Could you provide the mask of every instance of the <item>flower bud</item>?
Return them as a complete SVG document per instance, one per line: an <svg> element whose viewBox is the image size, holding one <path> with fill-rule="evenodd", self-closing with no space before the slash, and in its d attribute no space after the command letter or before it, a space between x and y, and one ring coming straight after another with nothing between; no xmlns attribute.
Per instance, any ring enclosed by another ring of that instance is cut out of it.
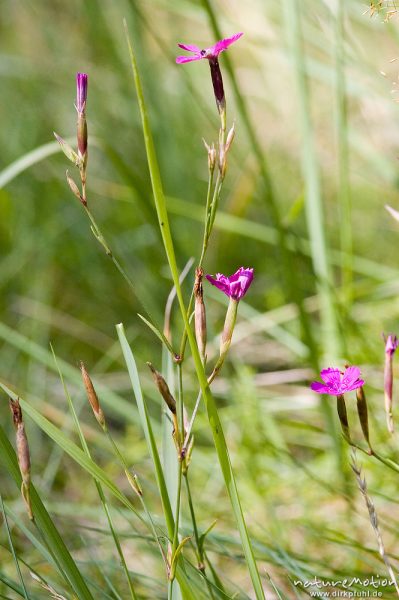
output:
<svg viewBox="0 0 399 600"><path fill-rule="evenodd" d="M33 521L33 515L30 498L30 473L31 469L29 448L19 400L14 400L10 398L9 403L13 418L14 425L16 430L16 436L17 458L22 479L21 492L24 501L28 512L29 518Z"/></svg>
<svg viewBox="0 0 399 600"><path fill-rule="evenodd" d="M102 428L105 429L106 427L105 417L103 412L100 406L97 394L95 390L91 379L87 371L83 362L81 362L80 367L82 378L85 388L87 397L91 406L96 419Z"/></svg>
<svg viewBox="0 0 399 600"><path fill-rule="evenodd" d="M170 391L168 386L165 380L161 374L153 367L152 363L146 362L151 371L155 382L157 386L159 391L172 414L176 416L176 402Z"/></svg>
<svg viewBox="0 0 399 600"><path fill-rule="evenodd" d="M211 146L207 144L205 140L203 138L203 142L207 151L208 155L208 168L211 173L213 172L216 164L216 157L217 155L215 147L213 143L212 142Z"/></svg>
<svg viewBox="0 0 399 600"><path fill-rule="evenodd" d="M87 158L87 125L85 112L87 99L88 78L87 74L81 73L77 73L76 78L77 91L76 104L76 109L78 114L77 133L77 140L79 155L84 161L86 164Z"/></svg>
<svg viewBox="0 0 399 600"><path fill-rule="evenodd" d="M398 346L399 342L396 336L392 335L388 335L385 339L385 358L384 381L384 385L385 407L388 431L392 434L394 430L392 407L393 403L393 356Z"/></svg>
<svg viewBox="0 0 399 600"><path fill-rule="evenodd" d="M194 286L195 306L194 315L196 340L200 354L203 360L205 359L206 343L207 338L206 317L205 307L203 299L203 288L202 284L203 272L203 268L196 268L196 277Z"/></svg>

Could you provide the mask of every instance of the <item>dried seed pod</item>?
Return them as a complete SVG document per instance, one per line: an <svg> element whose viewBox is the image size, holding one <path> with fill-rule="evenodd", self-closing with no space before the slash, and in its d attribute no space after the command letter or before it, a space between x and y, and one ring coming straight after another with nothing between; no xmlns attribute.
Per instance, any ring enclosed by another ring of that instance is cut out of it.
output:
<svg viewBox="0 0 399 600"><path fill-rule="evenodd" d="M157 386L159 391L172 414L176 416L176 402L173 396L170 391L168 386L165 380L161 374L153 367L152 363L146 362L152 372L153 378Z"/></svg>
<svg viewBox="0 0 399 600"><path fill-rule="evenodd" d="M24 501L28 512L29 518L33 521L33 515L30 498L30 491L31 469L29 447L22 415L22 410L20 406L19 399L14 400L10 398L9 403L13 418L14 425L16 430L16 442L18 463L22 479L21 492Z"/></svg>
<svg viewBox="0 0 399 600"><path fill-rule="evenodd" d="M97 394L94 387L91 379L87 371L83 362L80 363L80 368L84 385L86 390L87 397L91 406L96 419L102 428L105 429L106 425L105 418L104 414L100 406Z"/></svg>

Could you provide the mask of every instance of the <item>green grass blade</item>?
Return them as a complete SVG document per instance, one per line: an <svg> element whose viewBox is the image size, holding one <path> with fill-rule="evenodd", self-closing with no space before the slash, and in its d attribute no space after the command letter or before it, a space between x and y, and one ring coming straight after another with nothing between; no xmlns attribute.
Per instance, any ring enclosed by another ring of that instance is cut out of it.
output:
<svg viewBox="0 0 399 600"><path fill-rule="evenodd" d="M68 550L62 538L54 524L49 514L45 508L34 486L31 484L31 500L35 521L53 556L60 568L60 572L77 595L80 600L95 600L89 590L83 577ZM15 452L12 447L2 427L0 425L0 462L9 474L14 480L19 490L21 483L21 477Z"/></svg>
<svg viewBox="0 0 399 600"><path fill-rule="evenodd" d="M1 510L3 514L4 523L6 530L10 548L21 585L23 591L23 595L25 598L25 600L29 600L29 596L27 592L22 574L19 563L18 558L16 554L12 539L11 532L9 526L2 495L0 493L0 504Z"/></svg>
<svg viewBox="0 0 399 600"><path fill-rule="evenodd" d="M137 598L123 552L118 535L115 529L109 506L108 505L100 482L96 479L94 479L98 494L106 516L110 530L120 561L122 567L124 571L132 600L137 600ZM72 414L79 437L82 447L89 459L91 459L91 455L76 412L70 395L66 385L53 348L51 344L51 349L54 359L69 407Z"/></svg>
<svg viewBox="0 0 399 600"><path fill-rule="evenodd" d="M167 211L156 154L150 127L140 78L135 58L126 27L126 34L141 117L148 162L154 198L162 237L180 309L185 327L198 378L204 399L219 461L241 538L243 548L257 600L264 598L264 593L248 532L246 526L224 435L213 395L210 390L197 346L187 315L179 280L179 271L177 266Z"/></svg>
<svg viewBox="0 0 399 600"><path fill-rule="evenodd" d="M27 415L76 462L93 477L99 481L123 504L132 511L144 522L144 520L139 514L134 506L130 501L109 478L105 471L93 461L73 442L58 428L44 417L33 407L27 402L17 395L2 382L0 380L0 386L8 396L14 399L18 397L22 408L25 415Z"/></svg>
<svg viewBox="0 0 399 600"><path fill-rule="evenodd" d="M172 540L174 532L174 519L164 475L161 462L155 440L150 419L143 396L135 359L125 335L123 324L118 324L116 327L131 381L134 393L138 407L144 433L146 439L149 452L154 464L155 474L163 508L169 539ZM203 580L196 569L187 569L188 565L185 565L184 571L179 561L177 568L176 576L184 599L195 599L205 597L201 584Z"/></svg>
<svg viewBox="0 0 399 600"><path fill-rule="evenodd" d="M164 513L169 537L172 539L174 528L174 520L161 463L152 428L151 422L143 396L135 359L125 335L123 324L118 324L116 327L123 354L125 359L136 400L142 426L150 455L154 465L156 478Z"/></svg>
<svg viewBox="0 0 399 600"><path fill-rule="evenodd" d="M4 323L0 322L0 337L9 344L25 353L54 372L58 372L51 354L48 350ZM123 417L124 420L128 420L137 423L138 421L137 414L134 407L128 404L125 399L100 383L96 383L96 389L100 396L102 403L114 412ZM81 378L77 369L58 357L58 362L66 378L71 382L79 386L81 385Z"/></svg>

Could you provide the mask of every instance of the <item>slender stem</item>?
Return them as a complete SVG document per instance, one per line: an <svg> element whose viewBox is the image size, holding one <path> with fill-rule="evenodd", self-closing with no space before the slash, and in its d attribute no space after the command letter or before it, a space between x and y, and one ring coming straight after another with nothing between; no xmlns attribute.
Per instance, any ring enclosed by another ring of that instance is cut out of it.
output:
<svg viewBox="0 0 399 600"><path fill-rule="evenodd" d="M159 537L156 531L155 525L142 493L137 493L136 488L135 490L140 499L141 504L144 511L149 521L150 528L155 541L159 547L161 555L166 565L166 558L164 550L160 542ZM106 426L103 430L107 436L109 440L115 455L124 470L130 484L131 482L131 477L129 468L123 455L120 451L111 434Z"/></svg>
<svg viewBox="0 0 399 600"><path fill-rule="evenodd" d="M179 527L180 515L181 497L183 462L181 454L181 450L183 442L184 430L184 415L183 392L182 369L182 364L177 364L178 378L177 414L179 421L178 446L179 444L178 467L178 476L176 500L175 519L175 524L172 548L172 562L179 544Z"/></svg>
<svg viewBox="0 0 399 600"><path fill-rule="evenodd" d="M222 187L224 179L219 172L216 181L211 201L211 187L213 179L213 173L209 175L206 206L205 217L204 233L202 247L200 257L198 264L198 268L201 268L203 264L214 222L219 199L221 194ZM180 358L183 360L187 341L187 334L184 329L182 337L179 354ZM194 298L194 288L191 294L187 312L188 318L191 314Z"/></svg>
<svg viewBox="0 0 399 600"><path fill-rule="evenodd" d="M192 498L191 491L189 483L188 471L186 471L184 475L186 485L189 508L192 522L193 526L194 536L195 541L197 550L198 569L202 572L205 578L209 593L211 598L214 599L214 596L211 584L206 576L205 559L205 553L203 548L203 544L201 544L198 530Z"/></svg>
<svg viewBox="0 0 399 600"><path fill-rule="evenodd" d="M210 390L202 361L196 342L194 334L191 328L179 281L179 274L164 193L155 149L145 103L141 81L136 60L127 30L125 21L126 36L141 117L143 133L151 179L154 199L164 247L173 281L176 287L177 297L181 314L187 334L189 344L194 363L197 376L203 396L218 458L231 504L239 531L242 545L257 600L264 600L265 596L261 580L243 513L236 483L222 426L215 400Z"/></svg>

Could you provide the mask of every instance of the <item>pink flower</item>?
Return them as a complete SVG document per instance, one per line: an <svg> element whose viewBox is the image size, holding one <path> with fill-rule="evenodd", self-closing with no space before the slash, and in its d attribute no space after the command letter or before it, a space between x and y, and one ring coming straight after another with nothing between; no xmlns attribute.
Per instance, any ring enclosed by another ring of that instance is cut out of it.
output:
<svg viewBox="0 0 399 600"><path fill-rule="evenodd" d="M192 53L194 56L178 56L175 61L179 64L195 61L203 59L208 59L214 92L218 110L221 115L225 113L225 99L223 81L222 75L219 64L218 59L219 54L228 48L233 43L241 37L244 33L238 33L228 38L218 41L215 45L209 48L201 50L198 46L194 45L178 44L179 47Z"/></svg>
<svg viewBox="0 0 399 600"><path fill-rule="evenodd" d="M211 284L215 286L228 296L234 300L240 300L245 295L253 280L253 268L248 268L240 267L232 276L228 277L218 272L215 277L206 274L206 277Z"/></svg>
<svg viewBox="0 0 399 600"><path fill-rule="evenodd" d="M320 374L324 384L316 381L311 384L311 389L316 392L322 394L327 394L337 396L343 395L345 393L359 388L364 385L364 380L360 379L360 369L355 366L351 366L346 369L344 373L340 372L339 369L330 368L322 370Z"/></svg>
<svg viewBox="0 0 399 600"><path fill-rule="evenodd" d="M185 63L199 60L206 59L210 60L218 57L220 53L228 48L232 44L240 38L244 34L241 32L229 37L219 41L211 47L201 50L197 45L178 44L179 47L189 52L193 53L193 56L178 56L176 59L176 63L181 64Z"/></svg>

